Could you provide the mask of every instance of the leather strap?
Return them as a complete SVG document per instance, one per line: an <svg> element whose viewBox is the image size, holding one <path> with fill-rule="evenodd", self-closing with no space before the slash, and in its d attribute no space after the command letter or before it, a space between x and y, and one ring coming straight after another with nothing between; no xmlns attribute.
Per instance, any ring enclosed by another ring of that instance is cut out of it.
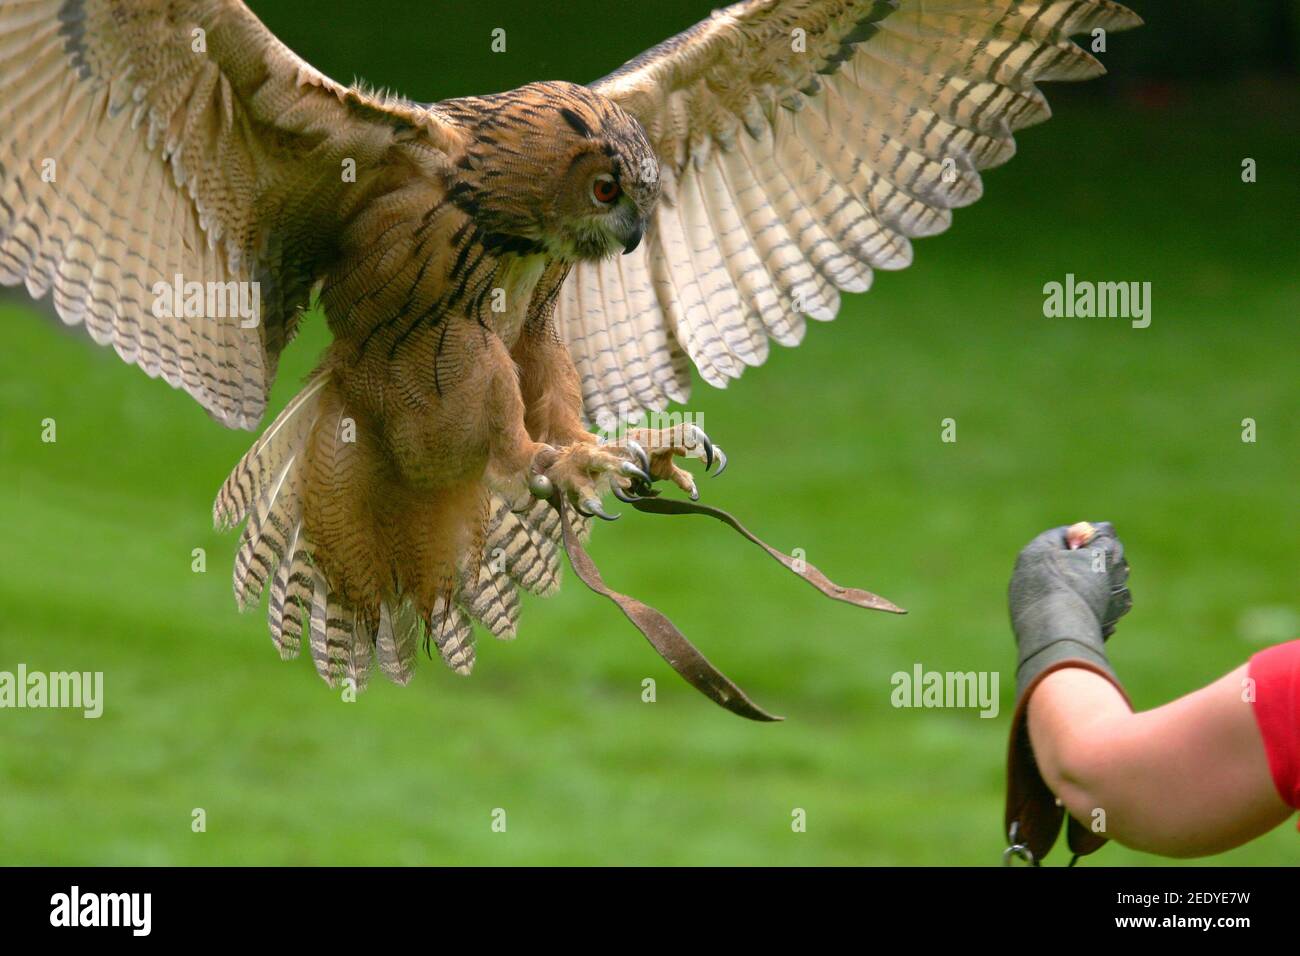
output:
<svg viewBox="0 0 1300 956"><path fill-rule="evenodd" d="M576 574L588 588L612 601L638 629L666 662L689 683L719 705L740 716L757 721L778 721L784 719L769 713L751 700L745 692L718 670L664 614L636 599L613 590L605 584L594 562L586 552L573 529L563 495L556 493L549 501L560 517L565 550ZM906 613L892 602L866 591L836 585L814 567L805 563L802 571L797 569L794 559L772 548L750 532L734 517L720 509L683 501L646 498L632 503L639 511L654 514L702 514L723 521L827 596L860 607Z"/></svg>
<svg viewBox="0 0 1300 956"><path fill-rule="evenodd" d="M714 518L730 526L748 540L760 547L774 559L828 597L863 608L901 614L908 612L876 594L857 588L847 588L834 583L812 564L801 560L802 570L797 567L795 559L771 547L751 532L733 516L724 510L693 502L674 499L644 498L633 502L633 506L642 512L656 514L699 514Z"/></svg>

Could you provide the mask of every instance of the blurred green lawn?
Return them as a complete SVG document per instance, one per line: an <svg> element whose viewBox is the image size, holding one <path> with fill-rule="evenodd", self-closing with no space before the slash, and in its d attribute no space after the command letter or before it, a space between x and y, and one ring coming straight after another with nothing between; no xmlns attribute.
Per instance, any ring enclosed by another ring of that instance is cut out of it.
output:
<svg viewBox="0 0 1300 956"><path fill-rule="evenodd" d="M279 663L259 613L236 616L228 578L237 537L214 534L209 517L213 493L253 436L221 430L191 401L45 319L18 296L0 305L7 343L0 355L0 669L104 670L107 705L99 721L60 711L0 711L0 861L7 863L994 864L999 856L1004 744L1015 682L1003 594L1016 549L1041 528L1082 518L1114 520L1128 545L1136 605L1110 646L1136 705L1150 708L1219 676L1267 642L1296 636L1298 364L1293 102L1272 100L1267 123L1231 94L1197 97L1161 114L1055 95L1057 119L1020 137L1021 156L986 177L987 199L960 213L950 235L917 243L917 265L846 301L841 318L721 393L699 387L691 405L732 458L726 477L703 484L705 499L733 510L780 548L800 548L835 579L877 590L911 609L902 619L825 602L718 525L633 514L600 531L593 549L609 583L664 608L717 664L787 723L754 725L724 713L681 683L616 611L568 576L559 597L527 604L520 638L510 646L482 637L477 672L467 681L426 660L409 689L377 681L354 705L318 681L309 659ZM932 670L1000 670L1002 713L995 721L964 711L893 710L890 675L919 663ZM1141 331L1118 319L1044 319L1041 287L1065 277L1153 282L1153 325ZM1300 845L1292 824L1213 863L1292 864ZM285 361L273 404L284 404L326 340L319 316ZM1116 865L1162 862L1112 845L1093 860ZM1258 159L1259 183L1240 183L1242 157ZM642 678L658 680L658 703L641 703ZM940 443L940 421L957 419L958 442ZM39 441L45 417L57 419L58 443ZM194 547L207 549L208 573L190 571ZM1258 443L1240 441L1244 417L1258 421ZM191 833L191 810L206 809L207 833ZM508 832L491 832L493 808L507 810ZM791 832L792 809L807 811L807 833Z"/></svg>

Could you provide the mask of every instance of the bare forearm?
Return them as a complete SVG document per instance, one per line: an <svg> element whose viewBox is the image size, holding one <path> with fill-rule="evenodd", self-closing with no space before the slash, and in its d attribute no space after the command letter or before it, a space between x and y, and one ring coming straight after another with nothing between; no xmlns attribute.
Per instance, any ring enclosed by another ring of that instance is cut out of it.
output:
<svg viewBox="0 0 1300 956"><path fill-rule="evenodd" d="M1213 683L1154 710L1134 714L1114 685L1100 676L1082 668L1066 668L1047 675L1029 702L1029 729L1035 755L1044 779L1074 817L1089 827L1101 820L1106 835L1130 847L1169 856L1198 856L1230 849L1274 827L1291 813L1273 786L1260 733L1242 691L1246 665Z"/></svg>

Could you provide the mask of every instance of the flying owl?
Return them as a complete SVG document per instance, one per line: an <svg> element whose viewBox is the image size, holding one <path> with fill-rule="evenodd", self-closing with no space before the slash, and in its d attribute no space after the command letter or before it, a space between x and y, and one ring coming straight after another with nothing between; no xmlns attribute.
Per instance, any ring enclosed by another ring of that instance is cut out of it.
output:
<svg viewBox="0 0 1300 956"><path fill-rule="evenodd" d="M696 425L617 427L688 398L691 370L718 387L766 359L770 342L798 344L808 319L833 319L842 293L866 291L876 270L908 266L914 238L943 232L954 210L981 196L980 171L1012 157L1013 131L1050 115L1036 80L1083 80L1104 71L1070 36L1137 25L1137 16L1107 0L748 0L721 10L586 87L562 81L425 105L332 82L288 49L238 0L0 0L0 282L51 297L59 315L146 372L189 394L224 426L254 430L262 420L279 359L309 305L319 302L334 338L313 374L237 465L215 499L217 524L243 528L233 578L241 609L268 593L269 630L283 657L295 657L305 638L321 678L362 684L373 667L406 684L422 641L462 674L473 666L475 620L498 638L516 634L521 591L554 591L564 544L586 534L607 493L643 505L663 488L699 496L687 458L721 469L724 452Z"/></svg>

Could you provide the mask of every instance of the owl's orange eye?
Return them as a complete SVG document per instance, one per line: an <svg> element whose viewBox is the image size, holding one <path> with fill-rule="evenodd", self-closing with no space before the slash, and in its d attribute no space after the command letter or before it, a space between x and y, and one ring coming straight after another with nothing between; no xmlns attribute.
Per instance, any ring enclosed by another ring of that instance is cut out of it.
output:
<svg viewBox="0 0 1300 956"><path fill-rule="evenodd" d="M621 194L621 189L618 183L608 176L602 176L594 180L592 187L592 195L599 203L608 204L615 202Z"/></svg>

